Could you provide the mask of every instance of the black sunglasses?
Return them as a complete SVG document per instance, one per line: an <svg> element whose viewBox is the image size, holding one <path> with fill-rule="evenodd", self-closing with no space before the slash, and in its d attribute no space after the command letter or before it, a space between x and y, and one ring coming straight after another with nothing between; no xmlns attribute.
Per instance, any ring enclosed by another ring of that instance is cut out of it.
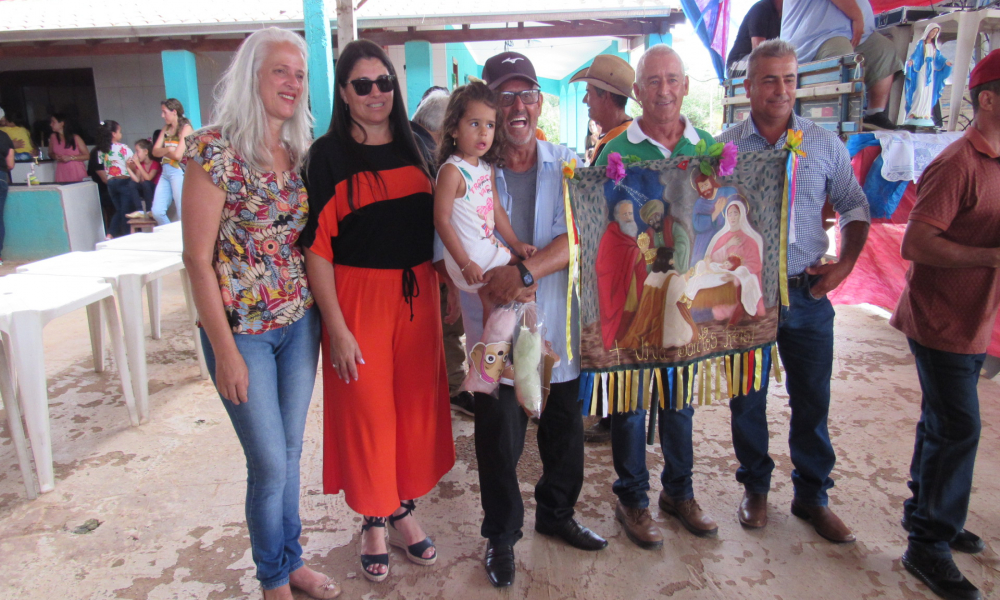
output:
<svg viewBox="0 0 1000 600"><path fill-rule="evenodd" d="M531 89L518 92L501 92L499 95L499 104L504 107L514 105L515 97L519 96L523 104L530 105L537 103L539 99L540 90L536 89Z"/></svg>
<svg viewBox="0 0 1000 600"><path fill-rule="evenodd" d="M358 96L366 96L371 93L373 84L377 87L380 92L387 93L393 90L393 83L396 79L394 75L382 75L373 80L365 78L352 80L348 82L353 86L354 90Z"/></svg>

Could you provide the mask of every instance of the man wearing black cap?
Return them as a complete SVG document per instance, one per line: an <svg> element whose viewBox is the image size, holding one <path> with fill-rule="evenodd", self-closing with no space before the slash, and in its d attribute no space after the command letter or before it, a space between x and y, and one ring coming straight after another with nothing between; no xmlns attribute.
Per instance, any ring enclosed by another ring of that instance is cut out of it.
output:
<svg viewBox="0 0 1000 600"><path fill-rule="evenodd" d="M489 87L499 93L500 123L506 137L503 168L496 170L496 189L518 238L539 247L539 251L519 265L499 267L485 273L486 290L496 305L534 297L545 314L548 330L546 338L562 361L553 369L551 391L539 422L537 438L543 473L535 487L536 508L535 531L555 537L583 550L601 550L608 542L574 520L574 507L582 487L584 459L582 419L578 402L579 384L579 339L572 333L573 360L567 355L566 308L569 251L562 191L562 163L576 157L572 151L534 137L543 99L532 64L526 56L508 51L487 60L482 77ZM484 394L475 394L475 441L484 516L481 533L488 540L485 563L489 581L498 588L512 585L515 571L513 546L522 536L524 511L516 469L523 447L528 420L509 385L500 385L499 398ZM475 294L462 293L462 309L468 340L480 339L482 332L482 304ZM576 298L572 305L572 319L579 319Z"/></svg>
<svg viewBox="0 0 1000 600"><path fill-rule="evenodd" d="M907 550L902 557L903 566L943 599L978 600L982 593L960 573L952 558L951 550L976 554L986 547L980 537L964 529L972 489L973 473L981 427L977 384L1000 304L1000 89L1000 51L994 50L974 67L969 81L974 117L963 138L949 145L923 172L900 251L904 259L912 260L905 288L890 323L907 335L922 390L921 411L910 470L911 498L905 501L902 526L909 531Z"/></svg>

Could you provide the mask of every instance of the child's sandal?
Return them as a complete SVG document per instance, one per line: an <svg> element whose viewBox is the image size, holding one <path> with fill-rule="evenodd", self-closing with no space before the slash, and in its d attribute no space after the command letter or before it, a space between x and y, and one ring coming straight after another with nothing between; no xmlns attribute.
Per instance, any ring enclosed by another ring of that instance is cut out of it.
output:
<svg viewBox="0 0 1000 600"><path fill-rule="evenodd" d="M388 552L374 555L368 554L361 554L360 559L365 577L372 582L382 582L388 577L389 557ZM364 523L362 527L362 534L373 527L378 527L385 528L386 521L386 517L372 517L364 516ZM375 565L385 565L386 571L380 574L370 571L369 568Z"/></svg>
<svg viewBox="0 0 1000 600"><path fill-rule="evenodd" d="M401 508L407 509L398 516L391 516L387 518L391 526L388 530L389 534L389 544L396 547L404 550L408 559L413 563L424 566L429 566L435 564L437 557L436 549L430 537L426 537L421 541L411 545L407 545L404 536L395 526L396 522L410 515L415 509L415 501L411 500L406 502L401 503ZM424 558L423 555L428 548L435 548L434 554L429 558Z"/></svg>

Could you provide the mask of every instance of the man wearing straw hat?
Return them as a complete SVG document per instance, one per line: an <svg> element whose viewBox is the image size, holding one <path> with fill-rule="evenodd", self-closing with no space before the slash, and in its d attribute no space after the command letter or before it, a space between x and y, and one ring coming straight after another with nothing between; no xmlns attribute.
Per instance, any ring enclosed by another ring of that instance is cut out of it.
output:
<svg viewBox="0 0 1000 600"><path fill-rule="evenodd" d="M635 72L625 60L613 55L602 54L596 56L591 65L579 71L571 77L570 83L581 82L586 83L586 93L582 101L589 106L589 118L597 123L605 133L595 146L593 156L598 157L606 143L625 131L633 119L625 111L628 99L634 100L631 90L635 80Z"/></svg>

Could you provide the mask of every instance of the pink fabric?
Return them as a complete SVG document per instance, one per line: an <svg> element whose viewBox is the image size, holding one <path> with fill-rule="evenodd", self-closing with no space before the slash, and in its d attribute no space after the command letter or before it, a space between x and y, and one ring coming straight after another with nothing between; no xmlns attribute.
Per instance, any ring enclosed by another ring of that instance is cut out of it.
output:
<svg viewBox="0 0 1000 600"><path fill-rule="evenodd" d="M850 276L828 295L833 305L845 305L867 303L879 306L890 311L894 311L906 283L905 277L910 263L901 257L900 248L907 221L916 199L916 186L911 182L907 187L898 207L890 219L874 219L871 225L867 242ZM879 147L863 148L851 161L859 182L863 182L868 170L880 151ZM1000 318L995 324L987 354L1000 357ZM839 249L839 234L835 238Z"/></svg>

